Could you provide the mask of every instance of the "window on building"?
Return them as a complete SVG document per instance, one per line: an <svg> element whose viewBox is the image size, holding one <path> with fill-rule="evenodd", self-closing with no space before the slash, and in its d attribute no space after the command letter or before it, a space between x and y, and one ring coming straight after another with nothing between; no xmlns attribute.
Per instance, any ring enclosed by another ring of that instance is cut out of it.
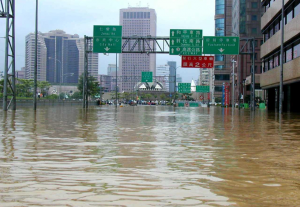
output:
<svg viewBox="0 0 300 207"><path fill-rule="evenodd" d="M215 86L215 92L222 92L223 88L223 86Z"/></svg>
<svg viewBox="0 0 300 207"><path fill-rule="evenodd" d="M294 16L295 18L298 14L299 16L300 10L300 1L299 1L295 4L297 4L294 9Z"/></svg>
<svg viewBox="0 0 300 207"><path fill-rule="evenodd" d="M292 60L293 59L292 55L293 53L292 52L293 48L290 48L286 50L285 55L285 62L288 62Z"/></svg>
<svg viewBox="0 0 300 207"><path fill-rule="evenodd" d="M258 3L256 2L252 2L251 4L251 8L255 9L258 8Z"/></svg>
<svg viewBox="0 0 300 207"><path fill-rule="evenodd" d="M216 0L216 12L215 10L216 15L225 14L225 0Z"/></svg>
<svg viewBox="0 0 300 207"><path fill-rule="evenodd" d="M252 21L257 21L257 15L252 15L251 18Z"/></svg>
<svg viewBox="0 0 300 207"><path fill-rule="evenodd" d="M274 68L279 66L279 58L278 54L275 54L274 59Z"/></svg>
<svg viewBox="0 0 300 207"><path fill-rule="evenodd" d="M269 69L273 69L274 68L273 65L274 65L273 62L273 57L270 57L269 60Z"/></svg>
<svg viewBox="0 0 300 207"><path fill-rule="evenodd" d="M228 74L215 74L215 80L230 80L230 75Z"/></svg>
<svg viewBox="0 0 300 207"><path fill-rule="evenodd" d="M300 56L300 43L298 43L298 44L294 46L294 55L293 53L294 59Z"/></svg>
<svg viewBox="0 0 300 207"><path fill-rule="evenodd" d="M224 55L215 55L215 61L224 61Z"/></svg>
<svg viewBox="0 0 300 207"><path fill-rule="evenodd" d="M253 34L257 34L257 28L252 28L251 33Z"/></svg>
<svg viewBox="0 0 300 207"><path fill-rule="evenodd" d="M287 12L285 24L289 23L293 18L293 9L292 8Z"/></svg>
<svg viewBox="0 0 300 207"><path fill-rule="evenodd" d="M269 62L267 58L264 62L264 67L266 73L269 69Z"/></svg>
<svg viewBox="0 0 300 207"><path fill-rule="evenodd" d="M219 65L215 66L215 69L220 70L224 68L224 65Z"/></svg>

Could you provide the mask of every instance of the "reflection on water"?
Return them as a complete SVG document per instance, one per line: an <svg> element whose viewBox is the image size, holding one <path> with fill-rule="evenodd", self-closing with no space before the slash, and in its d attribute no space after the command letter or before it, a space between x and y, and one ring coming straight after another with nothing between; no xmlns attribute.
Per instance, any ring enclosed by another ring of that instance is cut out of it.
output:
<svg viewBox="0 0 300 207"><path fill-rule="evenodd" d="M39 108L36 114L29 108L20 109L16 112L0 112L0 117L3 121L0 125L0 206L203 206L300 206L300 128L299 115L285 115L280 125L275 114L264 111L256 111L255 115L247 111L235 111L233 117L231 109L211 108L173 108L149 106L127 107L117 109L108 106L91 108L85 111L78 107Z"/></svg>

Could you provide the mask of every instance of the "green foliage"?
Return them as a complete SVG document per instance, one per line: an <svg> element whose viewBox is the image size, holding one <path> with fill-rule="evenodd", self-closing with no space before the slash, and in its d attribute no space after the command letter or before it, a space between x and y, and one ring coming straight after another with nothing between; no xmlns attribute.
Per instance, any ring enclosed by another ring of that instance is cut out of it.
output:
<svg viewBox="0 0 300 207"><path fill-rule="evenodd" d="M78 91L74 92L74 94L70 97L73 99L82 99L83 97L82 93L79 91Z"/></svg>
<svg viewBox="0 0 300 207"><path fill-rule="evenodd" d="M215 99L215 103L216 101L217 103L222 102L222 98L220 97L216 97Z"/></svg>
<svg viewBox="0 0 300 207"><path fill-rule="evenodd" d="M58 99L58 95L54 94L50 95L45 98L48 99L53 100Z"/></svg>
<svg viewBox="0 0 300 207"><path fill-rule="evenodd" d="M97 80L93 76L89 76L88 79L88 96L92 96L93 97L99 93L99 84ZM83 75L81 75L79 80L78 85L77 87L81 94L83 94Z"/></svg>
<svg viewBox="0 0 300 207"><path fill-rule="evenodd" d="M3 93L3 91L4 79L0 80L0 93Z"/></svg>
<svg viewBox="0 0 300 207"><path fill-rule="evenodd" d="M40 88L42 94L46 94L49 89L51 86L51 84L49 82L45 81L38 81L37 84L38 88Z"/></svg>
<svg viewBox="0 0 300 207"><path fill-rule="evenodd" d="M152 95L150 94L146 94L145 97L148 101L149 100L152 98Z"/></svg>
<svg viewBox="0 0 300 207"><path fill-rule="evenodd" d="M124 92L123 94L123 98L127 100L131 99L130 98L130 93L128 92Z"/></svg>
<svg viewBox="0 0 300 207"><path fill-rule="evenodd" d="M165 94L161 94L160 97L161 100L165 100L166 99L166 95Z"/></svg>

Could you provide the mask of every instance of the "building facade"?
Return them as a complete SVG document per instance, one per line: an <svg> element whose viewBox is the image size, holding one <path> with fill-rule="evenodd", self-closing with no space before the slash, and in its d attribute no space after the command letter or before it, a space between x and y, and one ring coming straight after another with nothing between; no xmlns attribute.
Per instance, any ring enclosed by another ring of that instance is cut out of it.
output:
<svg viewBox="0 0 300 207"><path fill-rule="evenodd" d="M98 78L99 86L103 88L102 89L103 91L101 92L110 92L112 89L112 80L111 76L105 75L98 75Z"/></svg>
<svg viewBox="0 0 300 207"><path fill-rule="evenodd" d="M30 33L30 34L26 36L25 41L25 72L25 78L28 79L34 79L35 61L35 35L34 33ZM37 61L37 80L40 81L46 81L47 56L47 48L44 39L41 34L38 34L38 38L37 43L38 43L37 48L37 54L38 52Z"/></svg>
<svg viewBox="0 0 300 207"><path fill-rule="evenodd" d="M169 83L170 85L169 81L170 71L170 66L168 65L160 65L156 67L156 75L158 76L162 76L166 77L160 82L162 83L164 87L164 91L171 92L170 90ZM174 92L174 89L173 90Z"/></svg>
<svg viewBox="0 0 300 207"><path fill-rule="evenodd" d="M123 26L122 29L122 36L156 36L157 18L155 10L147 7L128 7L130 8L120 9L119 24ZM139 77L141 76L141 72L146 71L152 71L154 76L156 71L156 54L120 54L119 62L120 72L123 77L130 77L134 76ZM131 91L137 82L136 78L129 82L124 82L120 83L121 91ZM128 44L133 45L135 41L132 41Z"/></svg>
<svg viewBox="0 0 300 207"><path fill-rule="evenodd" d="M261 48L261 52L260 56L263 62L263 72L260 83L261 87L267 91L268 109L271 110L278 110L279 104L279 89L280 79L281 57L281 30L282 32L281 20L284 19L284 32L283 77L284 91L283 110L286 111L299 112L300 110L298 104L300 99L297 93L300 86L300 17L300 0L285 0L284 9L284 18L281 17L282 1L280 0L262 0L263 11L263 15L261 18L261 28L264 39Z"/></svg>
<svg viewBox="0 0 300 207"><path fill-rule="evenodd" d="M79 35L75 34L73 35L67 34L62 30L53 30L47 33L38 33L38 80L42 80L47 81L51 83L78 83L79 77L84 71L84 39L79 37ZM26 72L26 79L33 79L34 63L34 59L35 53L34 48L35 42L34 33L30 33L30 34L26 36L26 58L25 62ZM94 76L97 80L98 72L98 54L90 53L88 58L89 62L89 75Z"/></svg>
<svg viewBox="0 0 300 207"><path fill-rule="evenodd" d="M262 34L260 30L261 18L262 13L261 0L253 0L249 1L243 0L233 0L232 9L232 36L239 36L241 40L240 43L240 50L244 50L240 52L252 51L249 45L245 45L247 41L242 39L251 38L255 37L255 64L254 68L256 76L256 84L255 86L256 90L260 90L259 80L260 80L259 74L263 73L262 72L262 62L260 58L260 47L263 41ZM236 62L234 85L235 99L235 103L238 102L239 97L246 98L246 102L250 100L251 88L251 82L252 60L252 55L240 55L238 56L231 56ZM231 88L233 83L232 76L230 76L231 81ZM238 86L240 89L240 95L238 92ZM249 79L250 77L250 81L245 81ZM245 94L242 93L245 92Z"/></svg>
<svg viewBox="0 0 300 207"><path fill-rule="evenodd" d="M223 83L229 83L230 81L230 75L232 63L231 62L231 57L228 55L215 55L215 66L213 70L213 73L215 77L214 83L212 86L213 95L212 96L212 102L214 102L216 98L218 102L219 100L220 102L222 95L222 91ZM232 0L215 0L215 36L231 36L232 32Z"/></svg>
<svg viewBox="0 0 300 207"><path fill-rule="evenodd" d="M170 71L170 76L169 87L170 93L174 93L175 87L175 83L173 77L175 78L177 66L177 65L176 61L168 61L167 64L169 65ZM177 81L176 79L176 84L177 82ZM177 75L176 77L177 78ZM176 86L177 88L177 85Z"/></svg>
<svg viewBox="0 0 300 207"><path fill-rule="evenodd" d="M115 76L116 74L116 70L117 70L117 74L119 71L119 67L117 67L117 69L116 68L116 64L108 64L107 71L107 75L110 76Z"/></svg>
<svg viewBox="0 0 300 207"><path fill-rule="evenodd" d="M16 73L16 78L21 79L26 79L26 68L24 67L22 67L20 71L15 71Z"/></svg>

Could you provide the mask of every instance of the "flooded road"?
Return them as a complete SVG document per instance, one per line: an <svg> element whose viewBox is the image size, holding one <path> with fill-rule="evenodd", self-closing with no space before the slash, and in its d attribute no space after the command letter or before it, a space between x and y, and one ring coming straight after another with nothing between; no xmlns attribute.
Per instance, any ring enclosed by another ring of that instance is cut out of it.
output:
<svg viewBox="0 0 300 207"><path fill-rule="evenodd" d="M119 206L261 206L300 206L300 115L285 115L281 126L276 119L275 114L257 110L254 117L249 111L235 112L233 117L230 109L212 108L175 108L149 106L127 107L116 109L112 106L90 108L86 113L78 106L66 107L40 107L35 115L31 108L19 108L16 113L10 111L6 113L0 112L0 184L0 206Z"/></svg>

